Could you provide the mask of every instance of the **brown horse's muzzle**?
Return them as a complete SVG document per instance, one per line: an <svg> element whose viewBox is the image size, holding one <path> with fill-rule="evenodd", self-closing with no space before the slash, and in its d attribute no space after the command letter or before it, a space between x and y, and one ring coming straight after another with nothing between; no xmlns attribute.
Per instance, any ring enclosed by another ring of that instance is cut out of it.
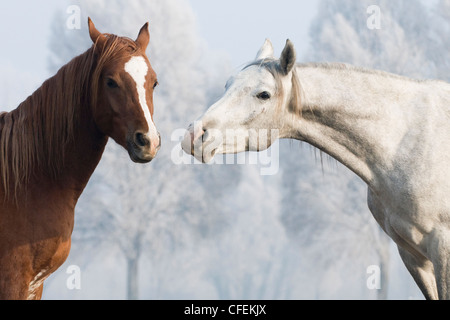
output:
<svg viewBox="0 0 450 320"><path fill-rule="evenodd" d="M152 161L156 156L161 146L161 137L159 133L158 134L157 141L152 141L148 134L138 131L131 136L127 139L127 149L129 153L130 157L133 162L140 163L148 163Z"/></svg>

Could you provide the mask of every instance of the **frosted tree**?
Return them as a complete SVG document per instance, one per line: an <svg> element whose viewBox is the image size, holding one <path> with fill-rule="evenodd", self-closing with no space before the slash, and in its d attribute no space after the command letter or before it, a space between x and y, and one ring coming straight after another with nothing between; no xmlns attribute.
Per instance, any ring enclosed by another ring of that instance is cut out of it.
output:
<svg viewBox="0 0 450 320"><path fill-rule="evenodd" d="M232 218L232 222L227 233L217 236L209 242L211 256L209 260L208 277L215 287L219 299L249 299L253 300L270 299L290 299L294 296L291 291L300 286L302 282L299 253L294 251L296 247L291 245L287 238L282 224L279 218L279 208L280 202L278 188L280 176L268 177L261 176L258 167L247 165L243 171L243 177L238 187L224 198L230 204L225 212Z"/></svg>
<svg viewBox="0 0 450 320"><path fill-rule="evenodd" d="M330 0L321 2L319 6L319 14L313 22L310 32L311 42L311 48L306 58L310 60L321 61L334 61L350 63L359 66L379 69L407 76L423 78L434 77L434 64L426 58L435 46L430 44L428 24L430 20L427 9L420 0L413 0L409 1L401 0L395 2L386 0L370 1ZM421 19L417 19L420 15ZM378 25L370 25L374 23Z"/></svg>
<svg viewBox="0 0 450 320"><path fill-rule="evenodd" d="M86 240L85 245L114 245L125 257L127 265L127 295L129 299L139 298L139 261L144 254L155 260L173 251L184 243L219 232L226 217L220 214L220 197L239 180L239 170L214 167L176 165L172 160L172 152L178 142L170 140L174 131L186 127L195 114L201 114L214 97L217 87L223 88L224 80L216 77L227 73L227 63L212 60L205 45L200 41L195 29L195 18L187 2L183 0L127 1L84 0L75 2L82 14L81 21L87 21L87 15L92 18L99 30L135 38L139 29L146 21L150 21L151 38L148 55L153 67L157 72L160 85L155 93L155 122L163 138L161 151L151 165L139 166L131 163L124 150L110 142L100 164L80 202L76 213L77 225L74 235L74 252L78 240ZM77 54L87 50L91 45L87 30L82 23L80 31L66 28L66 16L57 14L53 26L53 37L49 43L53 53L50 59L50 68L54 71Z"/></svg>
<svg viewBox="0 0 450 320"><path fill-rule="evenodd" d="M297 152L293 152L291 146L284 169L284 199L283 220L291 235L296 237L304 247L313 248L318 251L316 263L325 269L332 268L344 270L352 263L355 274L371 264L375 255L382 272L382 290L378 291L378 299L386 299L388 290L389 251L390 241L372 217L366 204L367 186L355 175L342 166L322 161L329 158L317 152L316 157L322 165L323 171L311 170L311 160L298 158ZM324 0L319 3L318 15L313 22L310 31L310 49L304 60L322 62L343 62L365 67L379 69L399 74L421 78L429 78L435 76L435 63L429 59L435 44L430 41L427 25L430 20L426 9L419 0L378 1ZM365 287L365 282L361 280L361 285Z"/></svg>

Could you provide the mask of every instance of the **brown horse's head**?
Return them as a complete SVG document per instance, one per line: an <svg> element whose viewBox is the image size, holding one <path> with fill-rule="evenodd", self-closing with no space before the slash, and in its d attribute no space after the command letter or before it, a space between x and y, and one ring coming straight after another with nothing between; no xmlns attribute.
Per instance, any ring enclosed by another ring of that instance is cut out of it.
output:
<svg viewBox="0 0 450 320"><path fill-rule="evenodd" d="M156 74L151 65L146 55L146 51L150 38L148 27L148 23L143 26L139 33L137 40L133 40L99 32L89 18L89 28L90 36L93 41L97 64L94 74L92 86L93 98L93 113L95 122L99 130L104 134L112 138L127 150L132 160L139 163L148 163L156 156L161 144L161 139L153 121L154 108L153 103L153 92L158 83Z"/></svg>

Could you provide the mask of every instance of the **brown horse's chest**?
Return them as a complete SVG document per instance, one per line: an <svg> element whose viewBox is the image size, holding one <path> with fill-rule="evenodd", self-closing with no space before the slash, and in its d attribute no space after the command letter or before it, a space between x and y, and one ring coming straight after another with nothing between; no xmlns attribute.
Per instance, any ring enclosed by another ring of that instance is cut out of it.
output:
<svg viewBox="0 0 450 320"><path fill-rule="evenodd" d="M69 254L71 241L71 236L74 224L74 205L67 205L68 201L63 197L61 193L47 193L29 197L26 205L22 205L19 209L11 210L9 216L6 220L11 220L9 226L3 226L12 231L8 236L10 244L16 243L18 251L25 247L29 258L34 278L40 273L46 274L45 270L52 271L56 270L66 259Z"/></svg>
<svg viewBox="0 0 450 320"><path fill-rule="evenodd" d="M85 184L87 174L81 174L75 178L64 176L57 181L53 181L43 176L36 176L20 194L20 198L6 202L2 202L2 191L0 187L0 299L38 299L42 293L42 286L45 280L64 263L70 253L72 231L74 227L74 211L79 196Z"/></svg>
<svg viewBox="0 0 450 320"><path fill-rule="evenodd" d="M33 239L30 244L34 258L36 271L41 272L40 269L47 268L53 271L63 264L70 252L71 238L74 225L74 209L57 206L51 206L50 208L41 212L37 218L33 219L34 222L32 226L33 230Z"/></svg>
<svg viewBox="0 0 450 320"><path fill-rule="evenodd" d="M34 258L41 263L35 265L32 271L32 279L29 285L29 294L28 299L36 299L40 288L43 284L45 280L63 264L69 255L71 244L70 238L66 240L60 239L50 239L38 244L38 247L47 249L43 250L35 250Z"/></svg>
<svg viewBox="0 0 450 320"><path fill-rule="evenodd" d="M42 289L42 285L45 279L62 265L69 255L71 243L71 235L73 227L73 210L64 210L64 208L52 205L50 200L45 210L39 210L37 205L35 210L24 210L10 209L2 212L0 222L0 271L0 297L7 299L30 299L38 298Z"/></svg>

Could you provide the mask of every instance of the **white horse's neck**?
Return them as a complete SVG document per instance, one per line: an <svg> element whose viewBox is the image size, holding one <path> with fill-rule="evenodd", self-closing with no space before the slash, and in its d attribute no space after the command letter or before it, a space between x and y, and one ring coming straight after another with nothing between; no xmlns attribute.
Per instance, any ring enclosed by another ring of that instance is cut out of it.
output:
<svg viewBox="0 0 450 320"><path fill-rule="evenodd" d="M299 66L297 68L298 77L302 88L302 117L293 122L298 139L303 140L317 147L338 160L357 174L370 186L378 183L377 179L395 166L395 162L405 143L404 138L411 127L420 120L416 109L424 106L417 102L417 97L414 92L424 92L419 87L429 86L429 82L420 82L382 72L362 70L356 68L324 65Z"/></svg>

